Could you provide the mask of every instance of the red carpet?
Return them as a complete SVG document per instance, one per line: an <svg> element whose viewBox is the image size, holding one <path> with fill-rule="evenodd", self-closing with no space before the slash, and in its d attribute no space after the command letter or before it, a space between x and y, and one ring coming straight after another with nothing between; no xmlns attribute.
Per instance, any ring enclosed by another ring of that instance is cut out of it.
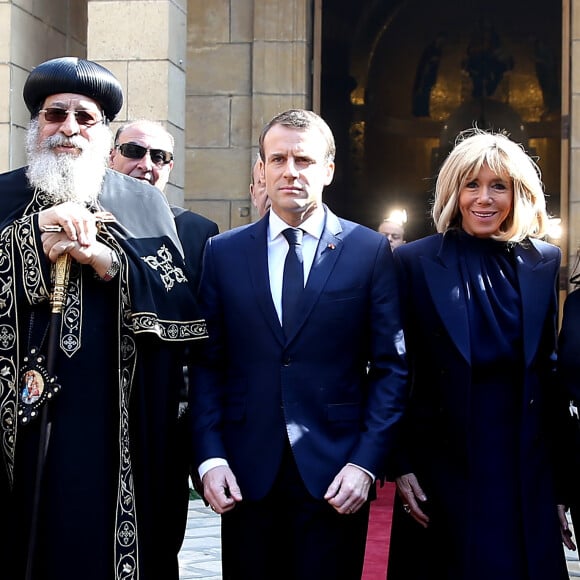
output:
<svg viewBox="0 0 580 580"><path fill-rule="evenodd" d="M395 483L386 483L382 488L378 486L377 493L377 499L371 503L370 515L362 580L386 580L386 575L390 531L392 519L392 510L395 491Z"/></svg>

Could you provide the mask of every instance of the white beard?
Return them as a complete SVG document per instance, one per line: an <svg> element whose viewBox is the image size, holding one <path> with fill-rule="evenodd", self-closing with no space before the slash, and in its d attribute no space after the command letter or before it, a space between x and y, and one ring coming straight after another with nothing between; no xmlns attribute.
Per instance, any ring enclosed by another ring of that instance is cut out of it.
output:
<svg viewBox="0 0 580 580"><path fill-rule="evenodd" d="M89 206L93 205L98 198L105 173L112 137L109 127L103 124L91 128L91 141L79 135L67 137L59 133L51 136L39 144L39 128L38 119L34 118L30 122L26 138L26 146L28 158L27 176L31 186L44 192L54 205L70 201ZM80 154L55 153L53 149L61 145L71 145L80 150Z"/></svg>

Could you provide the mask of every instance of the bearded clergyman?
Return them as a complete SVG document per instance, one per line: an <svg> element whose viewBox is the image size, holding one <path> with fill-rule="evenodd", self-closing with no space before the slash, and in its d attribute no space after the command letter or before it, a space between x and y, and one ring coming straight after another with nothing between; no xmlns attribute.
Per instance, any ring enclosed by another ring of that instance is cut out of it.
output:
<svg viewBox="0 0 580 580"><path fill-rule="evenodd" d="M109 124L121 110L123 97L120 83L109 70L92 61L67 57L44 61L29 74L22 93L31 117L26 140L28 166L0 175L0 493L2 578L6 580L106 580L111 579L178 580L177 556L184 534L189 489L182 463L190 458L178 457L178 409L182 349L206 337L204 321L199 319L193 288L168 203L159 189L106 168L112 140ZM61 316L55 316L51 304L55 266L65 255L71 267Z"/></svg>

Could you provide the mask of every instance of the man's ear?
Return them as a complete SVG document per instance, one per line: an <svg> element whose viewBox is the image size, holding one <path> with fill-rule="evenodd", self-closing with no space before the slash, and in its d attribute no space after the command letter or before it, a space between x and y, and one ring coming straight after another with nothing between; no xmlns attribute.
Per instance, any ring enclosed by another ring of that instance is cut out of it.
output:
<svg viewBox="0 0 580 580"><path fill-rule="evenodd" d="M325 186L327 186L332 182L334 174L335 169L335 165L334 161L332 161L327 163L327 174L324 182Z"/></svg>

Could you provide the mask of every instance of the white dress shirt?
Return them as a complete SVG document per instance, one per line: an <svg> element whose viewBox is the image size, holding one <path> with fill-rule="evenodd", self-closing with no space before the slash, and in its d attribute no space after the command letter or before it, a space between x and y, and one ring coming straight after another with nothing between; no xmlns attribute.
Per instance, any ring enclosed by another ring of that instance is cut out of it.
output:
<svg viewBox="0 0 580 580"><path fill-rule="evenodd" d="M284 263L289 249L289 245L282 232L290 226L285 222L271 209L269 216L269 223L267 235L269 279L272 297L280 322L282 318L282 304L281 306ZM325 221L324 207L318 207L299 227L304 233L302 243L302 250L304 274L304 284L306 285L309 273L313 263L318 243L323 232Z"/></svg>

